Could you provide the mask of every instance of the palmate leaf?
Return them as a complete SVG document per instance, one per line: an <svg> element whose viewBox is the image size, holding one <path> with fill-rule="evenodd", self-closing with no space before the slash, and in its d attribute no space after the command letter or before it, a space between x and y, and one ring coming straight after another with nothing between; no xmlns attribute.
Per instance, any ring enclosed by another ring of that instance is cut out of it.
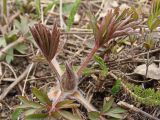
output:
<svg viewBox="0 0 160 120"><path fill-rule="evenodd" d="M104 113L110 110L114 101L114 98L113 97L109 97L111 98L107 101L105 100L103 105L102 112L104 112Z"/></svg>
<svg viewBox="0 0 160 120"><path fill-rule="evenodd" d="M32 88L32 91L34 95L38 98L41 103L51 105L52 103L49 99L47 95L47 93L45 93L41 90L39 90L36 88Z"/></svg>
<svg viewBox="0 0 160 120"><path fill-rule="evenodd" d="M61 116L58 111L54 111L56 112L52 112L51 115L53 120L58 120L62 117Z"/></svg>
<svg viewBox="0 0 160 120"><path fill-rule="evenodd" d="M23 34L25 37L29 31L29 26L28 25L30 24L27 18L28 17L25 17L21 16L20 19L20 21L16 20L14 20L14 24L16 29L20 31L19 32Z"/></svg>
<svg viewBox="0 0 160 120"><path fill-rule="evenodd" d="M120 119L120 120L123 119L123 115L121 114L115 114L111 112L107 112L109 113L105 113L105 115L115 118Z"/></svg>
<svg viewBox="0 0 160 120"><path fill-rule="evenodd" d="M117 114L124 113L128 112L127 111L119 107L115 107L117 108L113 108L108 111L109 112Z"/></svg>
<svg viewBox="0 0 160 120"><path fill-rule="evenodd" d="M25 54L27 49L27 46L24 44L19 44L14 47L18 52L19 52L23 54Z"/></svg>
<svg viewBox="0 0 160 120"><path fill-rule="evenodd" d="M44 106L40 104L32 101L29 101L26 97L22 96L18 96L18 97L21 101L23 103L26 105L28 105L28 107L35 108L40 108Z"/></svg>
<svg viewBox="0 0 160 120"><path fill-rule="evenodd" d="M43 120L48 117L48 114L32 114L27 116L26 115L25 120Z"/></svg>
<svg viewBox="0 0 160 120"><path fill-rule="evenodd" d="M120 119L122 119L124 117L124 113L128 112L127 111L119 107L117 107L115 108L110 109L107 113L106 111L105 115L115 118Z"/></svg>
<svg viewBox="0 0 160 120"><path fill-rule="evenodd" d="M5 58L7 62L8 63L12 63L10 62L14 60L13 49L14 48L10 48L7 52L6 58Z"/></svg>
<svg viewBox="0 0 160 120"><path fill-rule="evenodd" d="M23 104L15 106L16 109L24 109L33 108L30 106L28 106L28 104Z"/></svg>
<svg viewBox="0 0 160 120"><path fill-rule="evenodd" d="M26 116L36 113L37 109L30 109L26 110L23 114Z"/></svg>
<svg viewBox="0 0 160 120"><path fill-rule="evenodd" d="M81 120L81 119L78 115L74 115L71 113L67 111L61 110L59 112L60 116L61 115L68 120Z"/></svg>
<svg viewBox="0 0 160 120"><path fill-rule="evenodd" d="M67 21L67 30L69 31L74 21L74 17L79 7L81 0L75 0L75 3L74 1L73 6L70 12L69 17Z"/></svg>
<svg viewBox="0 0 160 120"><path fill-rule="evenodd" d="M5 47L7 45L6 41L4 37L0 37L0 47Z"/></svg>
<svg viewBox="0 0 160 120"><path fill-rule="evenodd" d="M23 109L19 108L15 110L12 114L12 120L18 120L18 118L21 114L23 111Z"/></svg>
<svg viewBox="0 0 160 120"><path fill-rule="evenodd" d="M89 119L92 120L99 120L100 118L100 113L96 111L91 111L93 112L89 112L88 115Z"/></svg>
<svg viewBox="0 0 160 120"><path fill-rule="evenodd" d="M74 104L74 100L66 100L62 101L58 103L57 103L56 107L58 108L62 108L60 109L65 108L71 108L78 105L79 104Z"/></svg>

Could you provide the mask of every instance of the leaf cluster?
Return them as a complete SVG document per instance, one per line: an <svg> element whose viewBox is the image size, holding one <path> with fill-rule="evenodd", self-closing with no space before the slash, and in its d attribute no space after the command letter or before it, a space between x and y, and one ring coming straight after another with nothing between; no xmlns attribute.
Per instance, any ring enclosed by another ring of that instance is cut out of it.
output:
<svg viewBox="0 0 160 120"><path fill-rule="evenodd" d="M112 39L118 37L126 35L130 35L128 34L133 33L134 28L140 23L138 20L138 14L135 9L136 8L128 9L124 9L122 12L118 9L120 8L115 8L113 12L113 10L108 11L106 16L105 16L100 24L99 25L95 18L91 13L89 14L91 21L91 25L93 29L93 32L95 37L96 45L99 46L99 47L108 42Z"/></svg>
<svg viewBox="0 0 160 120"><path fill-rule="evenodd" d="M58 119L62 117L67 119L70 120L80 120L80 119L77 115L73 115L72 113L65 110L66 109L79 107L77 106L79 105L73 102L75 101L71 100L67 100L67 99L63 101L58 102L55 107L53 111L50 111L50 109L52 106L52 101L48 98L47 93L43 92L43 91L33 87L32 92L38 100L39 101L32 101L23 96L19 96L19 98L22 103L21 105L16 106L16 110L15 111L12 115L13 120L17 120L20 115L23 116L24 116L25 120L45 119L47 118ZM23 115L22 113L23 111Z"/></svg>
<svg viewBox="0 0 160 120"><path fill-rule="evenodd" d="M108 101L106 100L105 100L101 111L99 112L93 111L88 113L89 119L92 120L99 120L100 118L100 116L107 116L109 119L114 118L119 119L123 119L124 115L125 112L126 114L126 110L123 109L119 107L112 107L114 102L114 101L113 97L110 97Z"/></svg>
<svg viewBox="0 0 160 120"><path fill-rule="evenodd" d="M32 22L29 23L28 19L26 17L22 17L21 15L19 22L18 20L14 20L14 23L15 29L14 29L11 31L7 33L2 37L0 37L0 47L5 47L9 44L16 41L18 39L19 35L23 35L26 39L31 39L31 36L29 32L29 27L27 26L32 24ZM6 58L4 59L9 63L14 60L14 52L15 50L21 53L21 54L25 54L27 49L27 45L25 43L21 43L17 45L12 48L11 48L7 51L8 52L4 54L6 55L1 57L3 58L0 58L1 59L2 59Z"/></svg>

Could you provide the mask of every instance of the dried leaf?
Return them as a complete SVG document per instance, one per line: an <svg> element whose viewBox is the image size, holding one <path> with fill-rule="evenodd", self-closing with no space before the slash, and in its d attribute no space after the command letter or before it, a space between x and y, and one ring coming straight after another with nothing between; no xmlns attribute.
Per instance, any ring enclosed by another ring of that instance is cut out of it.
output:
<svg viewBox="0 0 160 120"><path fill-rule="evenodd" d="M152 63L152 64L148 66L148 69L147 78L150 78L158 80L160 79L160 68L158 68L158 66L156 64ZM146 74L146 64L142 64L142 65L137 66L134 71L134 73L139 74L145 76Z"/></svg>

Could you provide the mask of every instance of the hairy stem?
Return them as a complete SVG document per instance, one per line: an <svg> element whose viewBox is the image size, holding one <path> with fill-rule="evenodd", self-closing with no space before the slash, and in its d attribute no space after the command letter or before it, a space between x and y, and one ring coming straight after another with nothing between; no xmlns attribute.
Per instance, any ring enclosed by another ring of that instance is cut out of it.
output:
<svg viewBox="0 0 160 120"><path fill-rule="evenodd" d="M82 71L87 65L95 53L98 49L98 48L99 47L95 46L85 60L82 64L80 68L77 73L79 77L81 75Z"/></svg>
<svg viewBox="0 0 160 120"><path fill-rule="evenodd" d="M59 83L61 79L61 74L57 69L57 63L56 63L58 61L54 60L50 60L52 61L49 61L49 65L53 71L54 73L55 71L55 74L58 80ZM55 62L55 61L56 61L56 62Z"/></svg>
<svg viewBox="0 0 160 120"><path fill-rule="evenodd" d="M51 62L55 67L60 76L62 76L63 72L62 69L61 69L59 64L57 60L56 59L56 55L52 60Z"/></svg>

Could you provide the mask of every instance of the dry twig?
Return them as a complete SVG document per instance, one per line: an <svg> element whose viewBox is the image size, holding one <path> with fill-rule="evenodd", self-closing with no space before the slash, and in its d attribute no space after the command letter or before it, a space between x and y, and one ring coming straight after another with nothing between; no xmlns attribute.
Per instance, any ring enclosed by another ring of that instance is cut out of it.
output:
<svg viewBox="0 0 160 120"><path fill-rule="evenodd" d="M121 101L117 103L119 106L127 108L132 110L132 111L140 113L153 120L160 120L160 119L149 114L144 111L143 111L136 107L125 102Z"/></svg>
<svg viewBox="0 0 160 120"><path fill-rule="evenodd" d="M0 101L4 99L9 92L21 81L25 78L27 74L29 69L30 69L30 65L28 65L28 66L25 70L17 79L17 80L12 83L12 84L8 86L0 96Z"/></svg>
<svg viewBox="0 0 160 120"><path fill-rule="evenodd" d="M4 54L5 53L11 48L12 48L20 43L21 43L26 39L22 37L19 38L19 39L14 42L11 43L2 49L1 48L0 55L0 59Z"/></svg>

